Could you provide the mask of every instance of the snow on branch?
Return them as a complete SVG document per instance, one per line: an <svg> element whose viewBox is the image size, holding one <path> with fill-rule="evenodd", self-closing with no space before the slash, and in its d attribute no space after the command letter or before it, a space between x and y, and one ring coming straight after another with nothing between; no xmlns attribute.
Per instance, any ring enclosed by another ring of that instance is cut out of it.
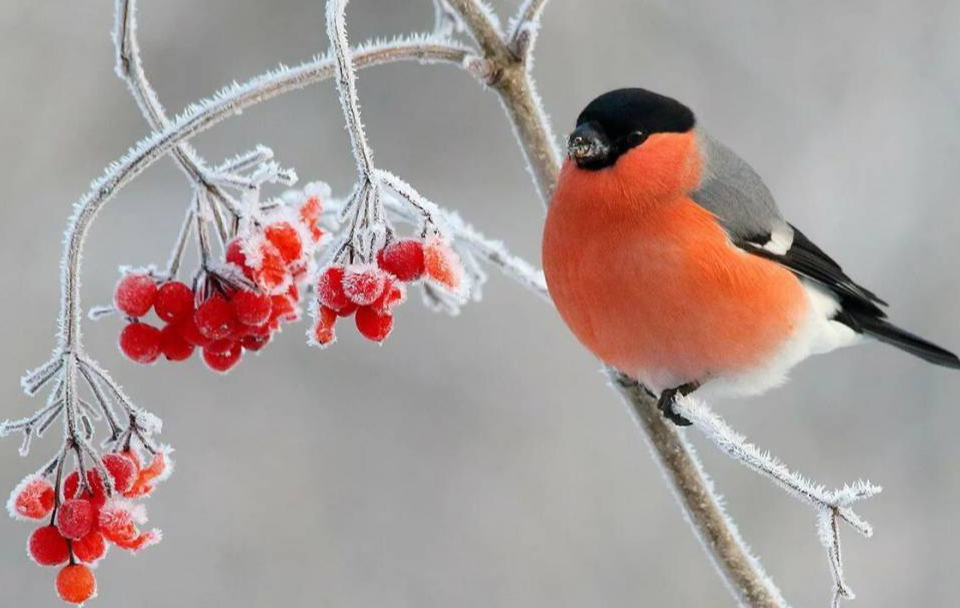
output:
<svg viewBox="0 0 960 608"><path fill-rule="evenodd" d="M725 453L738 462L769 479L796 498L812 506L817 516L819 538L828 554L831 571L834 580L833 605L836 606L840 599L854 599L854 594L845 581L842 566L839 529L838 522L842 520L866 537L871 537L873 528L853 511L852 504L879 494L883 489L867 481L858 481L839 489L829 490L822 485L814 483L790 469L770 453L759 449L736 432L701 400L693 396L687 395L677 399L675 407L677 413L687 419Z"/></svg>

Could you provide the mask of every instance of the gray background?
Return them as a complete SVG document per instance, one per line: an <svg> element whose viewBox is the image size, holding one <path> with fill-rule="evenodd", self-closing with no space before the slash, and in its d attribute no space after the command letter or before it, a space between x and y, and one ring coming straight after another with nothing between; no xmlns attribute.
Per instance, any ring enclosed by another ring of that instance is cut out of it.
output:
<svg viewBox="0 0 960 608"><path fill-rule="evenodd" d="M153 523L165 530L165 543L135 558L115 551L98 570L101 608L128 606L544 607L729 606L733 603L680 515L635 427L586 355L548 307L499 276L488 286L486 300L453 319L426 312L416 299L401 309L395 334L379 349L347 330L332 351L311 351L297 326L228 377L214 376L197 363L141 368L124 361L115 347L116 320L87 325L89 351L123 381L138 401L165 418L164 439L177 447L178 471L149 503ZM892 302L895 321L959 349L958 205L960 2L854 0L839 2L554 0L547 13L535 74L560 134L592 96L615 86L642 85L685 99L717 135L757 166L791 219L864 283ZM960 375L932 367L887 348L870 346L816 358L797 369L790 385L757 399L716 405L738 429L816 479L832 486L863 476L886 486L886 492L860 510L878 529L871 541L845 531L847 572L863 606L952 606L959 590L956 513ZM0 205L0 417L21 417L37 405L18 391L20 372L47 359L57 310L60 237L70 206L102 168L146 132L140 116L112 69L112 2L2 0L0 15ZM378 161L536 262L543 216L496 98L454 68L401 65L361 73L362 107ZM167 0L143 3L141 31L146 67L168 108L176 110L231 81L309 57L326 46L320 1ZM826 606L830 579L810 511L697 440L702 455L749 541L794 606ZM306 179L323 178L342 193L352 181L352 162L330 82L249 111L196 140L201 152L213 161L263 141ZM170 160L163 160L113 202L91 233L84 277L86 304L107 301L119 265L163 261L188 198L189 188ZM0 520L0 585L4 606L54 606L53 573L28 563L22 550L30 526ZM352 37L418 30L432 22L429 1L355 0L349 13ZM55 439L39 442L27 461L17 458L15 437L0 445L0 487L4 492L53 453ZM516 2L496 3L505 17Z"/></svg>

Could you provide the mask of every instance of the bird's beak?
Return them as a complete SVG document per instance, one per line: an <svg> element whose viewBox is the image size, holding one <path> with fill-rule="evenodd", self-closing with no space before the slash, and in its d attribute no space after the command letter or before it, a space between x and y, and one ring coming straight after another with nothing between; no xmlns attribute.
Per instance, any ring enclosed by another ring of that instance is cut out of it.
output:
<svg viewBox="0 0 960 608"><path fill-rule="evenodd" d="M599 168L605 166L612 152L612 149L605 135L591 122L587 122L578 126L569 137L567 151L568 157L576 162L581 168Z"/></svg>

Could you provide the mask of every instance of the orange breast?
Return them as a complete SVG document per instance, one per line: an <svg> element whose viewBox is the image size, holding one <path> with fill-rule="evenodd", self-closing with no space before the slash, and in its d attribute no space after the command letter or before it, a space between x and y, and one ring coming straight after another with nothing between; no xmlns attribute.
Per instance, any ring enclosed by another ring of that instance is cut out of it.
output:
<svg viewBox="0 0 960 608"><path fill-rule="evenodd" d="M546 222L543 246L543 262L550 293L560 313L579 340L601 360L660 389L749 371L776 353L804 320L808 305L802 285L793 274L774 263L736 250L712 215L685 196L654 200L634 200L627 185L612 172L588 172L566 165Z"/></svg>

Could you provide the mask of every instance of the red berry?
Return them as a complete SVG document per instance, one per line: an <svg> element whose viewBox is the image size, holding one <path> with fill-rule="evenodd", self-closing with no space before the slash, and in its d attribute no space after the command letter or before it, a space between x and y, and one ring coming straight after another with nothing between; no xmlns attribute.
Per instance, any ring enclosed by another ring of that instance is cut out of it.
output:
<svg viewBox="0 0 960 608"><path fill-rule="evenodd" d="M385 284L385 273L373 265L349 266L345 272L342 283L344 292L350 301L361 306L368 306L377 300L383 292Z"/></svg>
<svg viewBox="0 0 960 608"><path fill-rule="evenodd" d="M322 212L322 204L319 196L309 196L300 208L299 213L300 219L303 224L310 232L312 238L315 243L319 241L323 235L323 231L317 224Z"/></svg>
<svg viewBox="0 0 960 608"><path fill-rule="evenodd" d="M362 335L371 341L382 342L386 339L392 330L393 322L393 315L388 313L384 314L378 313L374 308L367 306L358 309L356 313L355 320L357 328Z"/></svg>
<svg viewBox="0 0 960 608"><path fill-rule="evenodd" d="M240 343L234 341L229 349L224 352L214 352L206 348L203 351L203 360L211 370L222 373L225 373L235 366L240 360L242 352Z"/></svg>
<svg viewBox="0 0 960 608"><path fill-rule="evenodd" d="M183 339L194 346L203 347L212 342L201 333L196 323L194 314L189 317L180 323L176 324L177 331Z"/></svg>
<svg viewBox="0 0 960 608"><path fill-rule="evenodd" d="M145 323L135 322L129 324L122 330L119 341L120 350L132 361L143 364L148 364L154 362L160 354L161 332L157 328Z"/></svg>
<svg viewBox="0 0 960 608"><path fill-rule="evenodd" d="M44 518L52 510L55 500L55 492L52 484L45 478L38 476L29 476L17 486L11 496L8 506L11 516L16 517L35 520Z"/></svg>
<svg viewBox="0 0 960 608"><path fill-rule="evenodd" d="M248 335L242 339L241 344L244 350L255 352L259 351L267 345L270 340L269 336L263 337L265 336Z"/></svg>
<svg viewBox="0 0 960 608"><path fill-rule="evenodd" d="M351 304L344 291L343 284L345 269L339 265L334 265L326 268L322 273L318 281L317 288L317 296L320 304L336 311L346 308Z"/></svg>
<svg viewBox="0 0 960 608"><path fill-rule="evenodd" d="M321 306L318 311L316 320L313 331L313 338L318 346L325 347L336 341L334 326L338 317L337 313L328 307Z"/></svg>
<svg viewBox="0 0 960 608"><path fill-rule="evenodd" d="M242 244L239 239L235 239L228 244L225 253L225 261L235 265L239 268L246 277L252 279L254 272L252 268L247 263L246 256L243 252L242 248Z"/></svg>
<svg viewBox="0 0 960 608"><path fill-rule="evenodd" d="M422 242L412 239L408 239L392 243L379 251L377 257L380 268L392 274L401 281L414 281L420 279L424 271L424 250Z"/></svg>
<svg viewBox="0 0 960 608"><path fill-rule="evenodd" d="M254 279L258 286L268 293L276 293L283 290L290 281L290 274L280 251L268 241L261 246L261 258L260 263L254 271Z"/></svg>
<svg viewBox="0 0 960 608"><path fill-rule="evenodd" d="M157 287L153 278L146 274L127 274L122 277L115 289L114 300L116 308L129 317L141 317L148 313L153 306L157 295Z"/></svg>
<svg viewBox="0 0 960 608"><path fill-rule="evenodd" d="M61 504L57 512L56 522L59 532L65 537L71 539L78 539L88 534L93 528L96 521L96 511L92 503L85 499L68 499Z"/></svg>
<svg viewBox="0 0 960 608"><path fill-rule="evenodd" d="M229 337L238 326L231 304L219 294L215 294L200 305L194 316L194 320L200 333L209 340L218 340Z"/></svg>
<svg viewBox="0 0 960 608"><path fill-rule="evenodd" d="M438 237L431 237L424 247L424 254L425 272L431 279L453 291L458 290L461 284L462 270L458 257L449 246Z"/></svg>
<svg viewBox="0 0 960 608"><path fill-rule="evenodd" d="M107 548L105 540L102 534L95 530L78 540L73 541L72 548L75 558L81 562L88 563L94 563L103 558L106 552Z"/></svg>
<svg viewBox="0 0 960 608"><path fill-rule="evenodd" d="M96 595L96 581L93 573L87 566L80 564L73 564L64 567L58 574L56 582L57 591L61 599L68 603L81 605Z"/></svg>
<svg viewBox="0 0 960 608"><path fill-rule="evenodd" d="M381 314L389 314L400 304L405 300L406 292L404 285L391 277L387 279L383 293L370 307Z"/></svg>
<svg viewBox="0 0 960 608"><path fill-rule="evenodd" d="M194 293L190 287L180 281L171 281L164 284L159 288L154 305L155 312L163 320L169 323L179 322L192 314L194 303Z"/></svg>
<svg viewBox="0 0 960 608"><path fill-rule="evenodd" d="M303 251L303 244L299 233L291 224L285 221L282 221L271 224L266 227L264 234L266 239L276 247L279 252L282 259L288 264L298 261L302 257Z"/></svg>
<svg viewBox="0 0 960 608"><path fill-rule="evenodd" d="M121 493L125 492L130 489L138 473L136 464L128 457L121 454L112 453L103 455L102 460L104 466L112 478L115 489Z"/></svg>
<svg viewBox="0 0 960 608"><path fill-rule="evenodd" d="M242 324L250 326L259 326L269 321L272 310L272 304L270 296L246 290L239 290L233 296L231 302L235 316Z"/></svg>
<svg viewBox="0 0 960 608"><path fill-rule="evenodd" d="M188 359L192 354L194 350L194 345L185 337L183 325L191 322L189 319L176 323L167 325L161 330L160 343L160 350L167 360L172 361L182 361Z"/></svg>
<svg viewBox="0 0 960 608"><path fill-rule="evenodd" d="M62 536L55 526L50 525L37 528L31 535L28 541L28 555L40 566L55 566L66 562L69 558L69 548L67 540Z"/></svg>
<svg viewBox="0 0 960 608"><path fill-rule="evenodd" d="M87 475L88 486L92 489L92 495L88 492L84 492L82 496L78 495L79 483L79 473L76 471L71 472L64 480L63 489L63 495L64 499L82 498L91 502L95 508L100 508L106 500L106 490L102 479L98 471L94 470L88 470Z"/></svg>

